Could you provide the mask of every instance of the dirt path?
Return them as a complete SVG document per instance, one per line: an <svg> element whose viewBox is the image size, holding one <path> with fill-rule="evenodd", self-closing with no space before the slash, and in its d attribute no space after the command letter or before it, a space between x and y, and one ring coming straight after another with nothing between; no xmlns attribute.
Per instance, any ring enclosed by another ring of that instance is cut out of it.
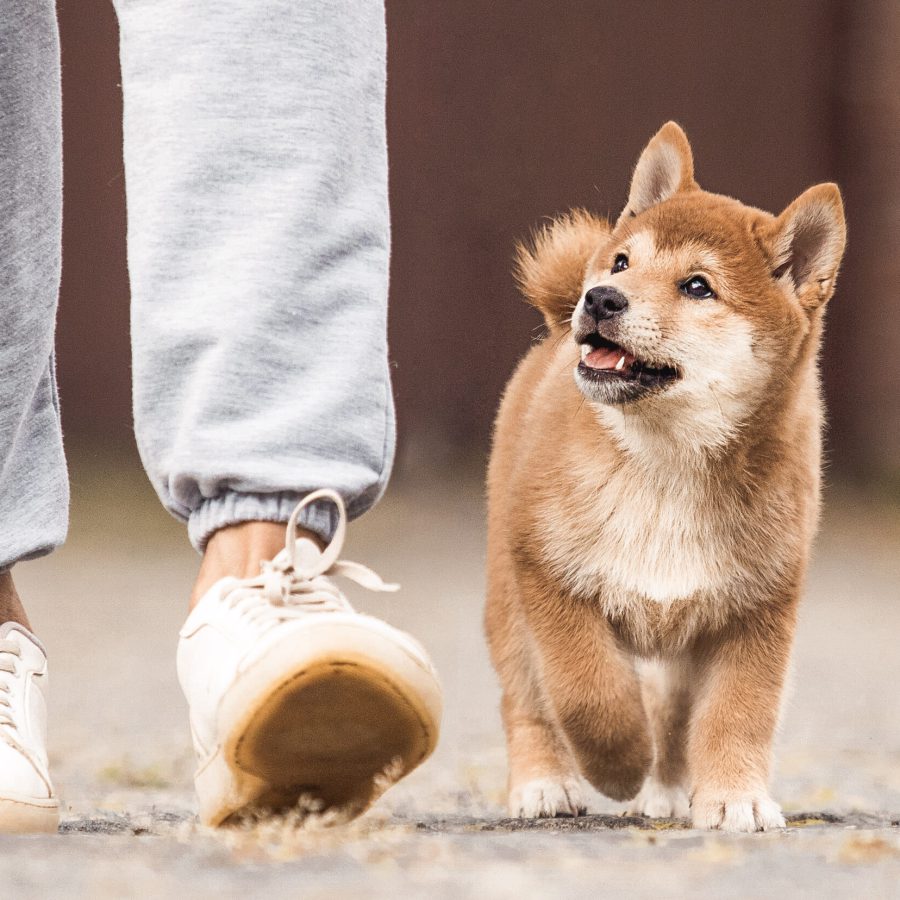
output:
<svg viewBox="0 0 900 900"><path fill-rule="evenodd" d="M215 835L194 823L186 713L174 674L174 647L196 561L178 525L161 512L137 469L84 460L75 466L72 537L54 557L20 567L16 580L51 654L51 749L53 770L66 811L60 836L0 839L0 881L3 897L154 897L343 896L392 897L660 896L761 897L781 892L820 897L900 897L900 569L900 514L851 494L832 495L801 621L790 701L784 719L773 792L794 819L786 832L753 836L702 834L676 824L617 818L620 808L597 797L585 819L524 825L503 820L504 761L495 684L481 635L483 528L478 475L438 479L411 472L396 482L384 504L354 527L347 553L405 587L399 595L352 594L359 606L417 634L432 651L445 683L447 706L443 740L433 760L386 796L365 818L341 830L296 829L294 821L275 821Z"/></svg>

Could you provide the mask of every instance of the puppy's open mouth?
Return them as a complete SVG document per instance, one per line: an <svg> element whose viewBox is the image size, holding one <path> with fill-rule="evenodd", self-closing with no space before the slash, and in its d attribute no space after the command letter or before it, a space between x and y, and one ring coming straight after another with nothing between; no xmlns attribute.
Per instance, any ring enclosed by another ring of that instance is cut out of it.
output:
<svg viewBox="0 0 900 900"><path fill-rule="evenodd" d="M679 371L673 366L654 366L637 358L624 348L596 333L586 334L580 341L581 359L578 367L580 374L597 379L610 379L637 383L647 387L654 387L669 384L679 377Z"/></svg>

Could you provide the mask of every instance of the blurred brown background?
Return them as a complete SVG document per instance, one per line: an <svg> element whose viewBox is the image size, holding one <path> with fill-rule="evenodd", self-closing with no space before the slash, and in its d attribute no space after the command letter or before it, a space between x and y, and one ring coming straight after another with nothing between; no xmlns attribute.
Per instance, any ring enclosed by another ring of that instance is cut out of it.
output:
<svg viewBox="0 0 900 900"><path fill-rule="evenodd" d="M517 298L508 269L514 242L542 217L578 204L615 215L624 202L631 167L646 140L670 117L684 124L692 140L701 184L776 212L812 182L836 179L845 191L850 231L849 252L831 312L824 366L831 413L832 470L840 474L900 483L900 78L900 4L895 0L783 0L612 3L608 0L512 0L435 2L388 0L390 153L394 234L391 335L403 449L442 446L482 452L500 390L539 321ZM116 21L109 0L59 0L63 53L66 202L59 363L66 432L71 443L128 447L130 436L128 300Z"/></svg>

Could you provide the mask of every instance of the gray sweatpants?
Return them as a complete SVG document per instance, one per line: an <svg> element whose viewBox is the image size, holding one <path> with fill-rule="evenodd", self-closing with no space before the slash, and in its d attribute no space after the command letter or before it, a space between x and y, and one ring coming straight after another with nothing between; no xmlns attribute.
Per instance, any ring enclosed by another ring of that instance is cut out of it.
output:
<svg viewBox="0 0 900 900"><path fill-rule="evenodd" d="M385 126L385 41L383 0L116 0L121 39L136 436L145 468L166 509L187 523L190 539L197 549L220 527L246 520L286 521L300 496L322 486L338 489L354 517L372 505L384 488L393 455L394 421L385 342L389 236ZM53 336L60 267L61 175L60 80L57 34L53 0L7 0L0 22L0 504L0 567L48 552L65 539L68 493L54 378ZM326 536L333 527L331 508L313 508L303 524Z"/></svg>

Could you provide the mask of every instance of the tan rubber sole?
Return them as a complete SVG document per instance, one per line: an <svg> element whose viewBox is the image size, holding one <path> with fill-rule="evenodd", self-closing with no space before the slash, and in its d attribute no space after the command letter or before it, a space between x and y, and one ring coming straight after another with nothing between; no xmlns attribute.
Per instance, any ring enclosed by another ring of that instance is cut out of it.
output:
<svg viewBox="0 0 900 900"><path fill-rule="evenodd" d="M222 746L196 778L202 822L218 826L256 812L285 812L308 800L325 810L340 810L344 819L362 813L386 787L416 767L428 757L437 743L441 710L441 689L434 675L388 637L348 623L315 629L316 654L310 656L294 644L276 647L235 682L224 700L218 717Z"/></svg>
<svg viewBox="0 0 900 900"><path fill-rule="evenodd" d="M0 798L0 833L8 834L13 833L23 834L34 833L54 833L58 831L59 821L59 813L58 802L54 800L40 801L30 801Z"/></svg>

